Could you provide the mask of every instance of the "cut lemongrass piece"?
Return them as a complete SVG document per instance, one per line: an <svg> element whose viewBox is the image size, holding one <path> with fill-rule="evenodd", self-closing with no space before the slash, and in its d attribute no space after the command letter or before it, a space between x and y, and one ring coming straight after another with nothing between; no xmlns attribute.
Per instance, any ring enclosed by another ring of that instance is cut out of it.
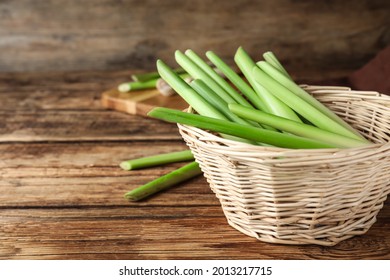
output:
<svg viewBox="0 0 390 280"><path fill-rule="evenodd" d="M249 107L253 106L241 95L234 89L230 86L228 82L218 74L199 56L192 50L187 50L186 49L185 54L207 74L236 101L236 103Z"/></svg>
<svg viewBox="0 0 390 280"><path fill-rule="evenodd" d="M178 50L175 53L175 58L177 63L182 67L195 79L201 79L216 93L226 102L231 103L236 103L235 99L234 99L221 87L205 72L195 63L187 56Z"/></svg>
<svg viewBox="0 0 390 280"><path fill-rule="evenodd" d="M164 164L193 160L194 158L190 150L185 150L183 151L167 153L145 157L124 161L120 163L120 167L125 170L134 170L139 169L156 166Z"/></svg>
<svg viewBox="0 0 390 280"><path fill-rule="evenodd" d="M147 89L156 88L156 84L158 79L153 79L143 82L131 82L123 83L118 86L118 90L121 92L128 92L138 90L142 90Z"/></svg>
<svg viewBox="0 0 390 280"><path fill-rule="evenodd" d="M271 65L264 61L257 64L267 75L271 77L277 82L311 105L324 114L353 133L361 139L366 139L358 133L358 132L342 119L338 116L331 110L324 105L300 87L293 81L283 75L276 69Z"/></svg>
<svg viewBox="0 0 390 280"><path fill-rule="evenodd" d="M217 119L184 112L177 110L159 107L151 110L148 114L148 116L170 122L182 124L226 134L267 144L285 148L299 148L303 149L324 148L337 148L333 145L330 145L322 141L310 139L285 133L281 133L264 129Z"/></svg>
<svg viewBox="0 0 390 280"><path fill-rule="evenodd" d="M271 51L270 51L263 53L263 57L265 60L267 62L277 69L288 78L292 80L291 76L289 74L277 58Z"/></svg>
<svg viewBox="0 0 390 280"><path fill-rule="evenodd" d="M131 75L132 80L138 82L143 82L154 79L158 79L160 77L158 73L159 72L148 72L150 73L145 73L135 74Z"/></svg>
<svg viewBox="0 0 390 280"><path fill-rule="evenodd" d="M343 135L352 138L367 141L369 144L368 140L363 139L340 124L327 116L310 104L293 93L288 89L280 84L269 76L261 69L256 65L253 69L254 79L255 77L256 81L266 88L273 94L287 105L294 109L297 113L301 115L316 126L320 128L334 133Z"/></svg>
<svg viewBox="0 0 390 280"><path fill-rule="evenodd" d="M245 50L241 46L237 51L234 58L235 61L243 73L258 95L264 105L259 108L263 111L270 113L296 121L301 122L300 118L297 115L291 108L283 103L260 84L256 82L253 76L252 70L256 65L255 63Z"/></svg>
<svg viewBox="0 0 390 280"><path fill-rule="evenodd" d="M125 194L125 198L132 201L138 201L158 192L165 190L178 184L188 180L202 174L202 172L197 162L194 161L180 168L175 170L152 181L129 192Z"/></svg>
<svg viewBox="0 0 390 280"><path fill-rule="evenodd" d="M362 146L368 144L360 140L355 139L323 130L314 126L309 125L297 122L266 113L237 104L229 104L230 110L236 115L246 119L254 121L274 127L280 130L304 137L322 141L340 148L349 148Z"/></svg>

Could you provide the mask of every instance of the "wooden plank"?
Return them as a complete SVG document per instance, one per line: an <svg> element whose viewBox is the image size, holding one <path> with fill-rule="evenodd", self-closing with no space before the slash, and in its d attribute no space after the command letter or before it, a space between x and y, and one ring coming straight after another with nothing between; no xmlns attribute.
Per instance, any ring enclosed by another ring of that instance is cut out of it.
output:
<svg viewBox="0 0 390 280"><path fill-rule="evenodd" d="M10 142L14 141L19 142L44 141L111 141L146 140L180 140L181 138L176 125L164 122L126 114L113 111L65 110L45 111L0 111L0 118L2 122L0 126L0 142Z"/></svg>
<svg viewBox="0 0 390 280"><path fill-rule="evenodd" d="M133 141L125 142L71 143L24 143L0 144L0 153L1 155L0 168L49 168L58 169L58 175L66 175L61 172L66 169L74 168L80 169L80 175L83 172L88 172L93 168L117 168L120 162L127 159L136 158L144 156L148 156L159 153L165 153L183 150L188 148L183 141L156 141L152 143L148 141ZM34 172L27 174L27 176L33 176ZM77 160L74 159L77 155ZM23 177L23 174L18 175Z"/></svg>
<svg viewBox="0 0 390 280"><path fill-rule="evenodd" d="M177 131L176 126L148 119L105 110L96 102L110 81L122 79L126 75L121 73L105 76L101 72L88 73L0 74L0 96L3 100L10 97L0 108L0 226L0 259L262 259L389 259L390 247L388 235L390 209L388 200L378 216L378 220L367 234L343 242L332 248L316 246L284 246L260 242L239 232L228 225L218 201L203 177L199 177L141 202L128 202L122 197L125 192L179 167L180 163L131 172L121 170L118 165L122 160L165 152L177 151L186 148Z"/></svg>
<svg viewBox="0 0 390 280"><path fill-rule="evenodd" d="M5 111L16 111L25 110L29 111L40 110L107 110L101 104L101 93L104 91L130 79L131 74L138 71L83 71L81 72L52 72L30 73L0 73L0 90L1 106L0 110Z"/></svg>
<svg viewBox="0 0 390 280"><path fill-rule="evenodd" d="M232 63L232 54L239 44L246 47L250 53L259 58L261 52L272 50L276 52L291 72L302 78L326 78L349 74L353 70L363 65L379 50L389 44L388 14L390 9L388 0L355 0L352 6L349 1L296 1L292 0L274 1L255 1L249 5L244 1L228 1L218 0L211 3L200 3L189 5L177 0L165 1L163 6L158 0L142 2L137 1L93 0L80 1L72 0L50 0L40 4L27 0L20 1L3 1L0 5L2 13L0 19L2 44L0 46L0 71L22 71L108 69L125 69L132 68L155 69L156 58L161 58L174 65L173 50L192 48L200 53L212 49ZM87 18L84 11L88 11Z"/></svg>
<svg viewBox="0 0 390 280"><path fill-rule="evenodd" d="M326 248L319 246L285 246L260 242L235 230L228 225L220 209L213 207L141 207L99 209L52 209L36 209L0 210L1 219L0 234L0 259L148 259L347 259L388 259L390 255L390 243L387 237L387 231L390 221L380 219L367 234L347 240L333 247Z"/></svg>
<svg viewBox="0 0 390 280"><path fill-rule="evenodd" d="M147 205L185 206L192 205L214 205L218 203L215 197L211 192L203 177L198 177L168 190L136 204L129 202L123 198L125 193L137 187L161 176L173 170L175 168L153 171L146 175L139 172L123 176L116 176L114 171L111 176L79 176L55 178L54 176L37 176L34 178L26 178L4 179L0 184L2 191L7 194L0 197L0 207L39 207L43 206L58 207L103 206L119 205L124 206L131 204L142 206Z"/></svg>
<svg viewBox="0 0 390 280"><path fill-rule="evenodd" d="M56 207L77 207L89 205L101 206L118 205L126 206L131 205L214 205L218 203L208 186L205 179L201 176L155 196L151 199L133 204L123 198L124 193L132 189L148 182L181 166L186 163L178 163L141 170L125 171L119 168L119 163L123 160L156 154L187 149L182 142L156 142L152 145L148 142L133 142L131 143L56 143L4 144L0 145L0 153L2 157L0 161L0 185L3 194L0 198L0 207L41 207L45 206Z"/></svg>

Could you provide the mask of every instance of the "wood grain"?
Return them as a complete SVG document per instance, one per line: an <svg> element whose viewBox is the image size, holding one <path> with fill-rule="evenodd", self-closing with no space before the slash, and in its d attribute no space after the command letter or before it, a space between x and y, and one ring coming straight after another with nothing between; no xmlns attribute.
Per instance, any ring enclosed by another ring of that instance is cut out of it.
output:
<svg viewBox="0 0 390 280"><path fill-rule="evenodd" d="M88 0L84 1L68 0L22 0L18 1L1 1L0 6L0 72L21 71L113 69L155 69L155 61L159 57L173 65L173 54L176 49L184 50L190 48L202 53L208 50L213 50L232 63L232 55L239 45L244 46L254 57L259 58L262 52L272 50L281 58L289 70L300 78L317 80L344 76L363 65L381 49L390 43L388 14L390 10L389 0L327 1L302 1L291 0L269 1L264 0L258 1L198 1L186 2L177 0L161 1L154 0L142 1Z"/></svg>
<svg viewBox="0 0 390 280"><path fill-rule="evenodd" d="M38 209L0 210L2 217L2 225L0 229L0 258L6 258L23 259L27 258L46 259L205 259L386 259L390 257L388 240L386 230L389 225L389 220L379 219L378 223L366 235L347 240L332 248L326 248L318 246L287 246L263 243L237 232L228 225L219 207L214 206L176 207L163 206L159 207L147 207L96 208L70 209Z"/></svg>
<svg viewBox="0 0 390 280"><path fill-rule="evenodd" d="M51 72L29 73L5 73L0 75L0 95L2 96L1 105L1 111L13 111L22 110L26 111L45 110L105 110L100 101L102 91L118 86L117 85L130 79L131 74L137 71L76 71L74 72Z"/></svg>
<svg viewBox="0 0 390 280"><path fill-rule="evenodd" d="M0 112L0 117L4 122L0 129L0 142L22 141L20 142L41 141L117 141L140 140L147 139L154 140L158 139L171 140L177 140L181 139L178 129L176 125L159 121L150 122L145 118L125 114L112 111L92 111L60 110L54 111L46 110L48 111L27 112L21 111L17 112L7 111Z"/></svg>
<svg viewBox="0 0 390 280"><path fill-rule="evenodd" d="M128 72L106 72L89 71L85 72L60 73L0 74L0 190L0 259L390 259L390 239L388 233L390 225L390 209L388 200L381 211L375 224L366 234L342 242L334 247L326 248L319 246L285 246L260 242L235 230L228 225L215 194L211 192L206 180L201 176L140 202L128 202L123 197L124 193L182 165L179 163L130 172L121 170L118 165L122 160L166 152L177 151L187 148L178 134L175 126L154 120L105 110L99 103L100 93L113 82L119 82L128 76Z"/></svg>

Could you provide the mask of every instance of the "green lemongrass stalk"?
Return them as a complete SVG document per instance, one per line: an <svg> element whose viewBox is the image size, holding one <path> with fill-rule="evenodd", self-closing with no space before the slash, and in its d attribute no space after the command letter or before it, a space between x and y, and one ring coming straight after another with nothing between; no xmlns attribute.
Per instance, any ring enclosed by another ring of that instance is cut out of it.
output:
<svg viewBox="0 0 390 280"><path fill-rule="evenodd" d="M260 68L277 82L311 105L312 106L328 117L353 133L361 139L366 139L358 133L358 132L342 119L338 116L331 110L324 105L300 87L293 81L282 74L275 68L267 62L262 61L258 63L259 68Z"/></svg>
<svg viewBox="0 0 390 280"><path fill-rule="evenodd" d="M204 81L199 79L194 79L190 84L198 93L212 105L225 115L229 120L234 122L243 124L256 126L259 127L259 125L258 124L249 122L243 119L232 113L229 109L228 104L213 91L207 85Z"/></svg>
<svg viewBox="0 0 390 280"><path fill-rule="evenodd" d="M255 77L256 81L266 88L287 105L291 106L294 110L316 126L324 130L343 135L355 139L362 140L362 138L357 135L324 114L313 106L308 103L293 93L288 89L273 79L269 76L261 69L257 65L253 69L254 79ZM368 143L368 141L364 139Z"/></svg>
<svg viewBox="0 0 390 280"><path fill-rule="evenodd" d="M139 169L156 166L169 163L173 163L177 162L195 160L190 150L185 150L183 151L167 153L145 157L134 159L124 161L120 163L120 167L125 170L134 170Z"/></svg>
<svg viewBox="0 0 390 280"><path fill-rule="evenodd" d="M157 60L157 68L159 73L164 80L193 108L201 115L215 118L224 120L228 120L226 116L217 109L211 105L191 87L177 75L174 71L161 60ZM241 139L227 135L221 135L229 139L245 142L249 142L245 139ZM232 102L234 103L234 99Z"/></svg>
<svg viewBox="0 0 390 280"><path fill-rule="evenodd" d="M158 71L161 76L180 96L200 114L212 117L225 119L224 115L212 106L182 79L168 66L161 60L157 60L157 67Z"/></svg>
<svg viewBox="0 0 390 280"><path fill-rule="evenodd" d="M165 190L180 183L188 180L196 176L201 174L202 172L197 162L192 162L188 164L167 174L160 177L152 181L129 192L125 194L125 198L133 201L137 201L145 198L160 191Z"/></svg>
<svg viewBox="0 0 390 280"><path fill-rule="evenodd" d="M265 109L264 105L259 97L253 89L232 69L219 57L212 51L207 51L206 55L213 64L232 82L250 101L256 108L263 108ZM275 131L277 130L268 126L264 126L264 128Z"/></svg>
<svg viewBox="0 0 390 280"><path fill-rule="evenodd" d="M180 51L178 49L175 53L175 58L177 63L182 67L195 79L201 79L216 93L224 100L229 103L236 103L235 99L234 99L216 82L205 72L195 63L187 56Z"/></svg>
<svg viewBox="0 0 390 280"><path fill-rule="evenodd" d="M147 89L156 88L156 84L158 80L158 78L154 79L152 79L147 81L141 82L131 82L123 83L118 86L118 90L121 92L127 92L131 91Z"/></svg>
<svg viewBox="0 0 390 280"><path fill-rule="evenodd" d="M264 105L260 109L263 111L279 116L299 122L301 121L294 111L282 102L272 94L268 92L268 90L257 83L256 82L253 76L252 70L256 65L255 63L248 54L242 47L239 47L235 55L234 59L236 63L241 70L244 75L253 88L257 93L261 99Z"/></svg>
<svg viewBox="0 0 390 280"><path fill-rule="evenodd" d="M150 73L145 73L135 74L131 75L131 79L134 81L139 82L143 82L154 79L158 79L160 77L158 73L159 72L148 72Z"/></svg>
<svg viewBox="0 0 390 280"><path fill-rule="evenodd" d="M133 81L144 82L149 80L161 78L158 72L151 72L147 73L142 73L130 75ZM183 69L181 68L177 68L173 70L173 71L178 74L183 74L187 72Z"/></svg>
<svg viewBox="0 0 390 280"><path fill-rule="evenodd" d="M218 56L212 51L207 51L206 55L211 62L225 75L227 79L229 79L234 86L236 86L239 91L248 98L248 99L255 107L260 108L264 105L261 100L253 89L230 67Z"/></svg>
<svg viewBox="0 0 390 280"><path fill-rule="evenodd" d="M277 58L271 51L270 51L263 53L263 57L265 60L267 62L277 69L288 78L292 80L291 76L289 74ZM258 64L259 62L255 63Z"/></svg>
<svg viewBox="0 0 390 280"><path fill-rule="evenodd" d="M246 119L254 121L274 127L280 130L284 131L300 136L308 138L322 141L334 146L342 148L347 148L358 147L363 145L367 145L367 143L362 141L347 137L317 128L317 127L301 123L290 120L260 111L255 109L248 108L244 106L237 104L229 104L229 109L236 115Z"/></svg>
<svg viewBox="0 0 390 280"><path fill-rule="evenodd" d="M224 90L236 101L236 103L249 107L253 106L241 95L232 87L231 87L229 83L216 72L199 56L192 50L191 51L190 49L185 51L185 55L186 55L196 64L208 75Z"/></svg>
<svg viewBox="0 0 390 280"><path fill-rule="evenodd" d="M170 122L182 124L226 134L275 146L286 148L301 148L305 149L320 148L335 148L335 146L321 141L279 132L271 131L264 129L217 119L184 112L177 110L159 107L151 110L148 114L148 116Z"/></svg>

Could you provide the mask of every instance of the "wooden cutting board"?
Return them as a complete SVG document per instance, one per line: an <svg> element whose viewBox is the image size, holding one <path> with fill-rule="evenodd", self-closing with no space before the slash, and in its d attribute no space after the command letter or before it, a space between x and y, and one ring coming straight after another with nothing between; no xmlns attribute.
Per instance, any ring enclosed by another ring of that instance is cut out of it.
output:
<svg viewBox="0 0 390 280"><path fill-rule="evenodd" d="M155 89L144 90L136 91L125 93L120 92L116 89L111 89L102 93L101 100L102 105L106 108L124 112L129 114L138 115L146 117L148 112L152 109L156 107L163 107L181 110L183 110L189 106L180 96L176 94L168 97L162 95Z"/></svg>

